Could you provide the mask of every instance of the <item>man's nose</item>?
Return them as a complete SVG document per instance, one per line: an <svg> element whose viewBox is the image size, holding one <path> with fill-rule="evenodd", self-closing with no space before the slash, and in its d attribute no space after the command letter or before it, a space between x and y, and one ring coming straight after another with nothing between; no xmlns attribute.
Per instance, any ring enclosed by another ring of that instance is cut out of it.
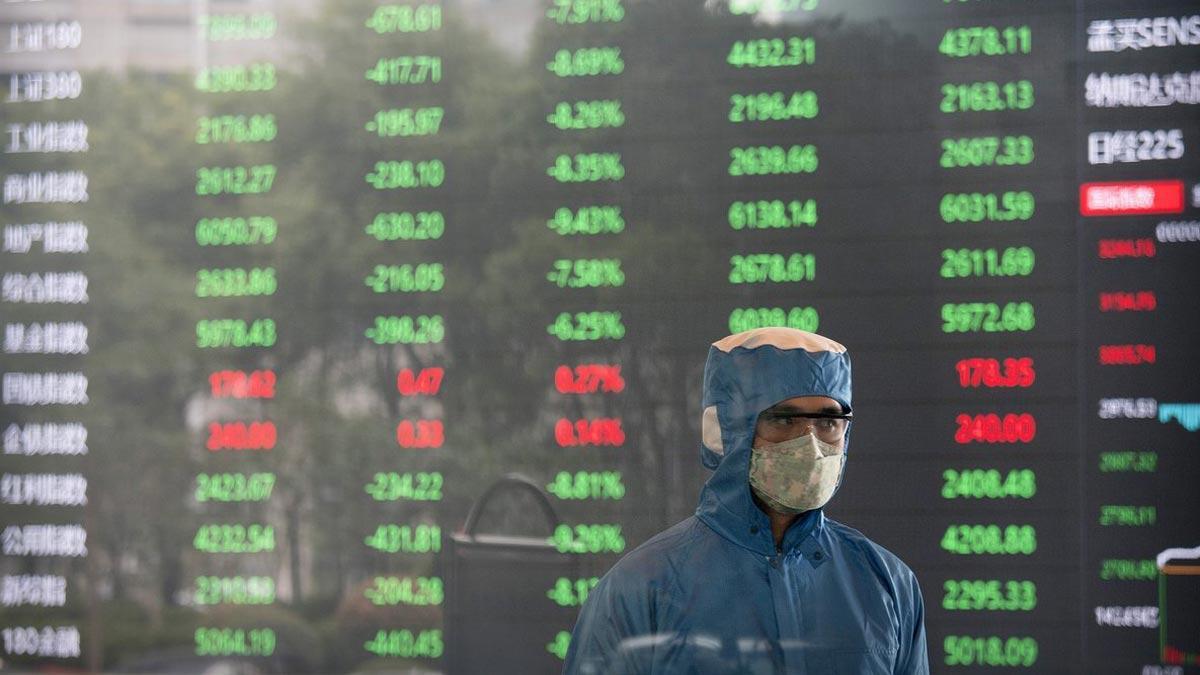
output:
<svg viewBox="0 0 1200 675"><path fill-rule="evenodd" d="M815 420L801 418L798 422L798 428L793 437L794 438L806 435L810 433L814 433L815 427Z"/></svg>

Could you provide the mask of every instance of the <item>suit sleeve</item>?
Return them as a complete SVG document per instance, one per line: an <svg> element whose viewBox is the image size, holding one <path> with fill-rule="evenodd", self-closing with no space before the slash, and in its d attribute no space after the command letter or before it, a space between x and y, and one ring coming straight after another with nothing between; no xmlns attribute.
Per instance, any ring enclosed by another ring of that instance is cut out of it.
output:
<svg viewBox="0 0 1200 675"><path fill-rule="evenodd" d="M582 609L573 631L563 670L563 675L606 675L610 673L625 675L649 673L652 655L652 645L640 645L639 637L646 638L654 633L649 588L614 569L593 589Z"/></svg>
<svg viewBox="0 0 1200 675"><path fill-rule="evenodd" d="M924 619L924 602L916 577L909 570L907 587L903 591L906 596L907 611L901 613L901 638L895 673L909 675L928 675L929 668Z"/></svg>

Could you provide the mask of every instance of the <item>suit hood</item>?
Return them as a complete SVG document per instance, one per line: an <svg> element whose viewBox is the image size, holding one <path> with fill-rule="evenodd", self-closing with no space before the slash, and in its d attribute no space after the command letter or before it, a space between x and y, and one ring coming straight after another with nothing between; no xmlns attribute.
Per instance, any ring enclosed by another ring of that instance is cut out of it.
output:
<svg viewBox="0 0 1200 675"><path fill-rule="evenodd" d="M824 396L836 400L847 413L852 411L850 359L843 345L817 334L786 328L761 328L732 335L712 344L708 354L703 381L701 462L714 472L702 490L697 516L722 536L754 552L772 556L776 551L768 517L754 503L749 485L749 466L757 415L781 401L798 396ZM825 523L820 509L803 513L785 534L782 550L789 551ZM849 433L843 450L849 451Z"/></svg>

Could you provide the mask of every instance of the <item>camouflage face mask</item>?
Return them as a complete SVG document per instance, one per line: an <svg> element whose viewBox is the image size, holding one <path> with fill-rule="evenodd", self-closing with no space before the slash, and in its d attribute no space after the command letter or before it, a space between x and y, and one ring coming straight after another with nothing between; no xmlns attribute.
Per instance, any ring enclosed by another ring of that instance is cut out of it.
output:
<svg viewBox="0 0 1200 675"><path fill-rule="evenodd" d="M822 507L832 496L838 482L845 456L841 447L822 442L811 433L785 442L753 448L750 463L749 481L754 494L772 509L785 514L796 514Z"/></svg>

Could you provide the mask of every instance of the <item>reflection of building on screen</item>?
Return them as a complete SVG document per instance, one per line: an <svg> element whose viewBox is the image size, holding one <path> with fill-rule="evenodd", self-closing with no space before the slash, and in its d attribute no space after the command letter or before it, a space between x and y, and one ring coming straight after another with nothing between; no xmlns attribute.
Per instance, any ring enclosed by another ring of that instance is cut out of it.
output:
<svg viewBox="0 0 1200 675"><path fill-rule="evenodd" d="M1190 549L1180 548L1168 549L1159 554L1157 560L1160 573L1158 586L1159 610L1160 658L1164 664L1200 666L1200 547Z"/></svg>

